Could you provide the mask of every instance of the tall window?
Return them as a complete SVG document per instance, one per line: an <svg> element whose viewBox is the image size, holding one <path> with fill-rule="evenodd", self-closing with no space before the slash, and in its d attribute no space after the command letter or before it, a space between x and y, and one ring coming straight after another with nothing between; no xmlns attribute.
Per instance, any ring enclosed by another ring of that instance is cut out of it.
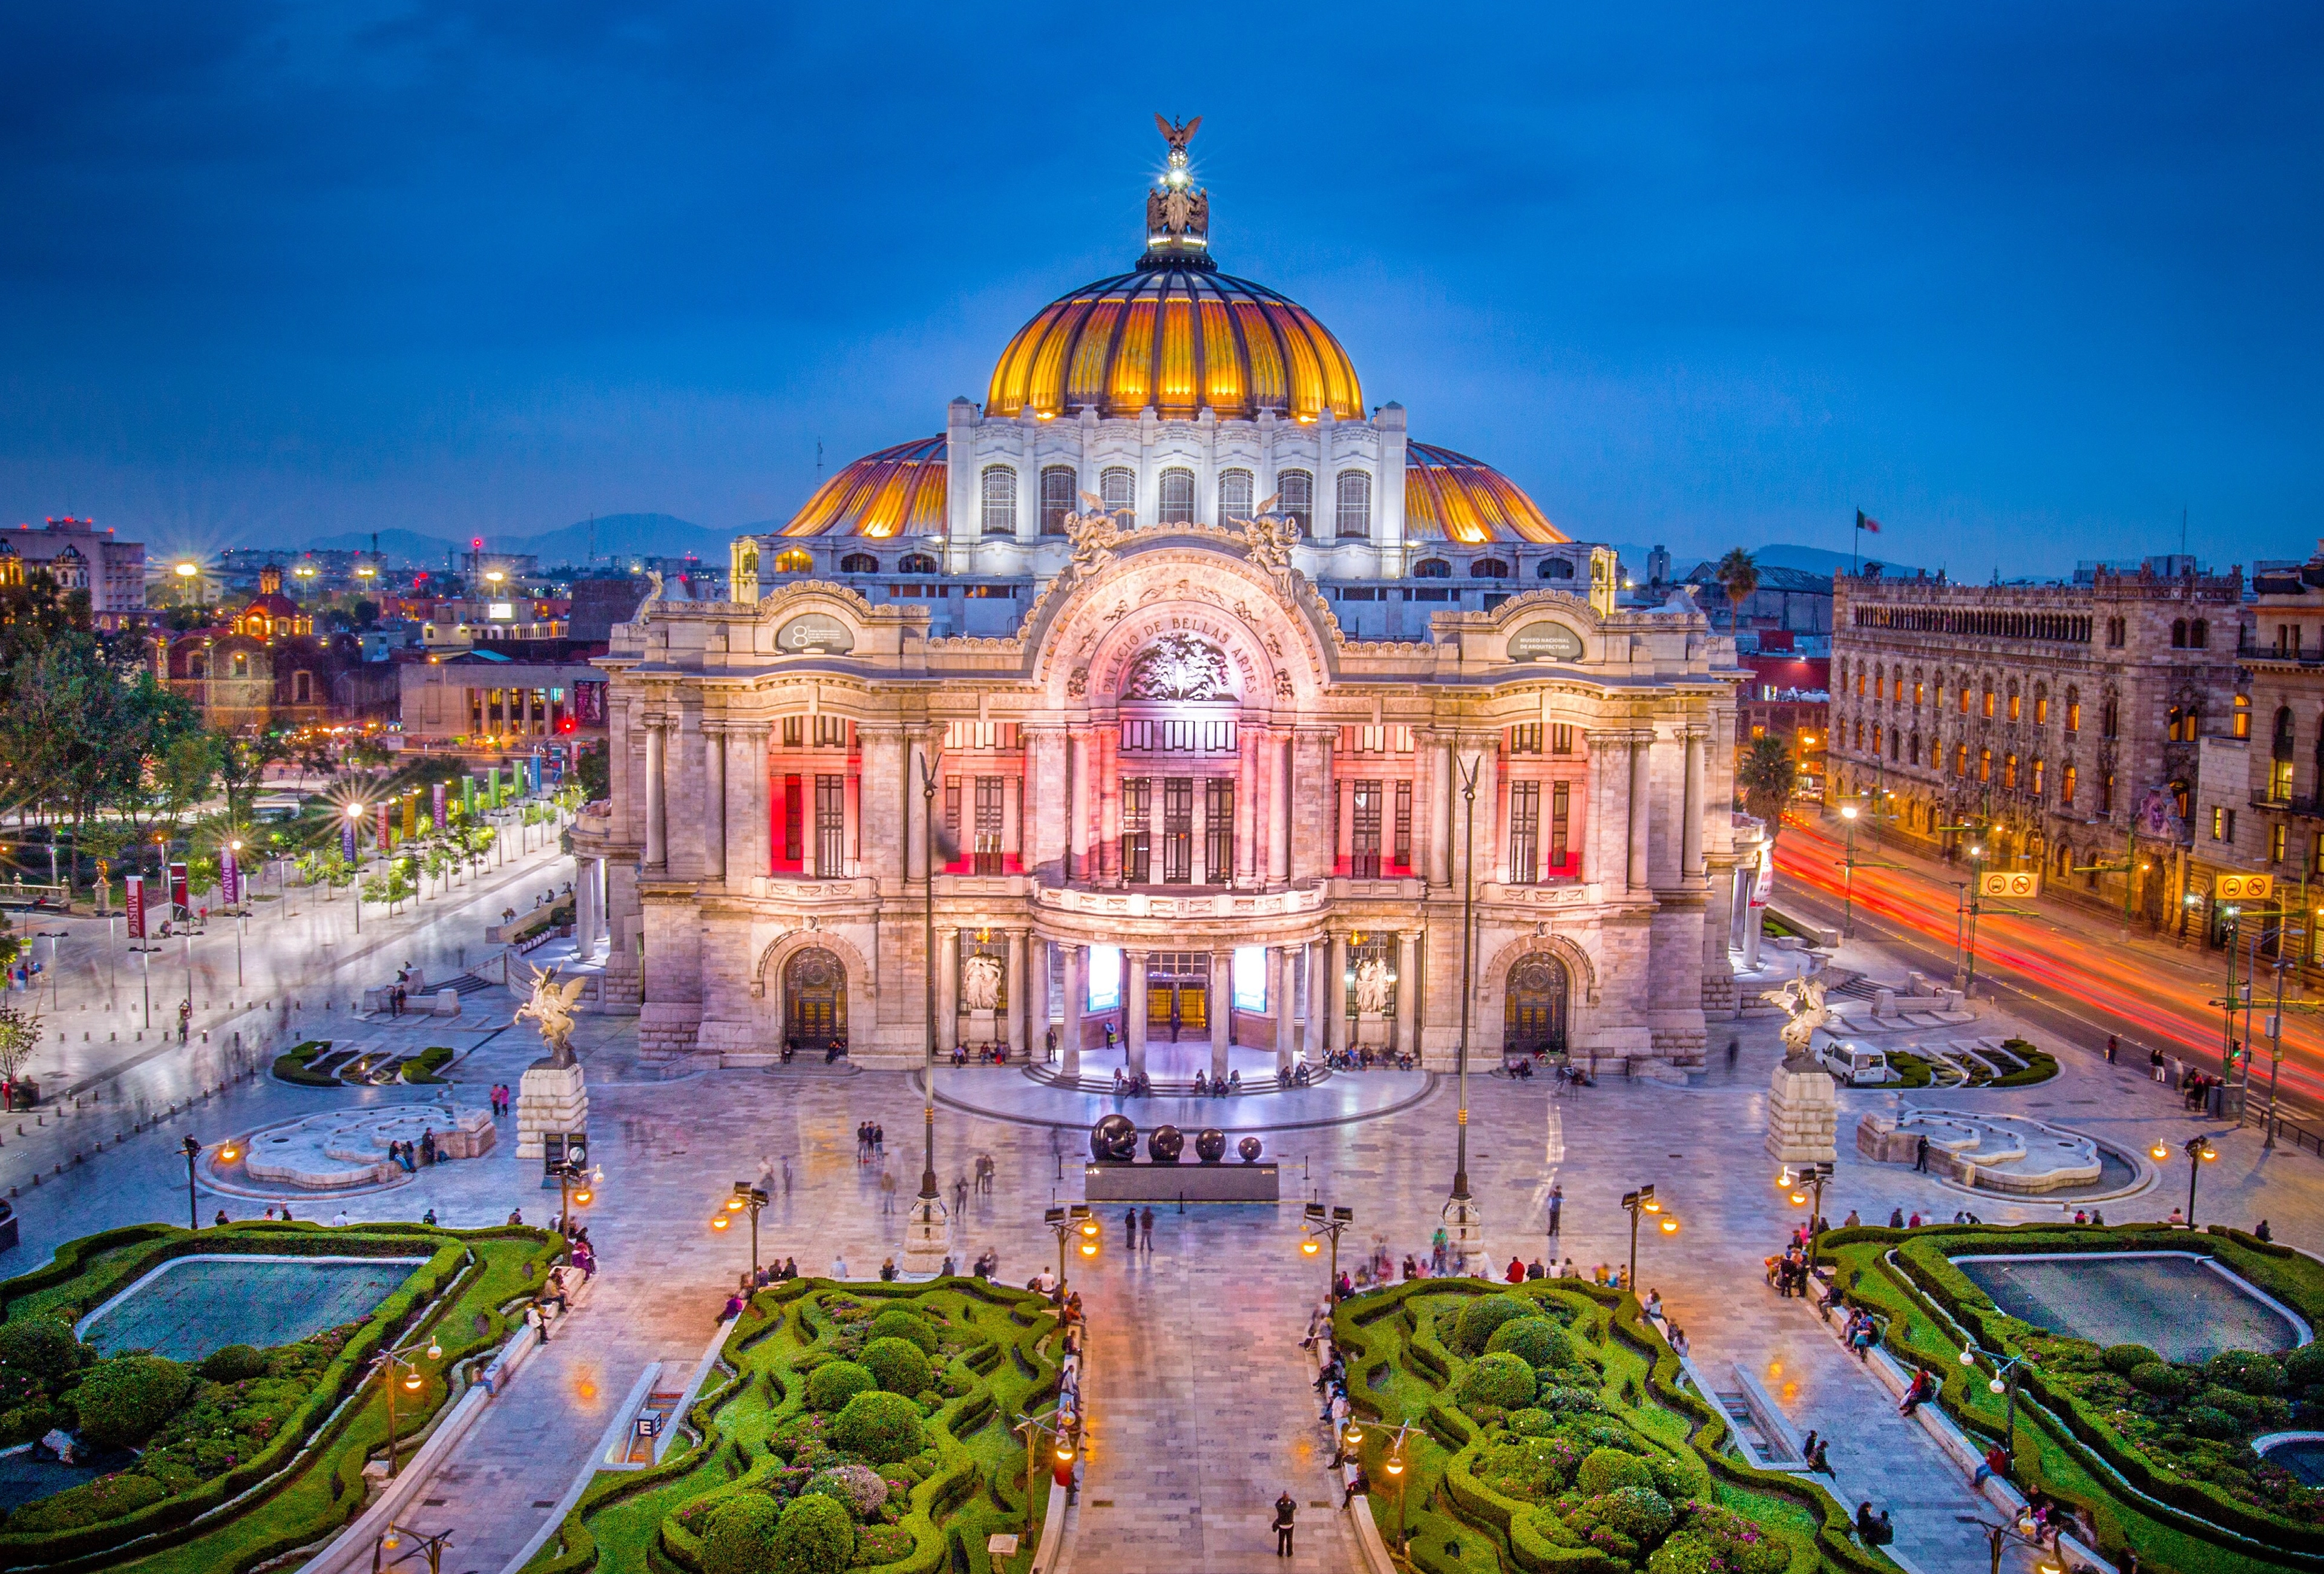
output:
<svg viewBox="0 0 2324 1574"><path fill-rule="evenodd" d="M1066 533L1065 522L1067 515L1076 511L1077 474L1071 467L1050 466L1040 472L1040 534L1061 537Z"/></svg>
<svg viewBox="0 0 2324 1574"><path fill-rule="evenodd" d="M974 814L973 873L980 875L998 875L1003 872L1004 778L981 775L974 779Z"/></svg>
<svg viewBox="0 0 2324 1574"><path fill-rule="evenodd" d="M1163 523L1191 523L1194 518L1194 474L1190 468L1172 468L1163 470L1159 477L1159 507L1157 522Z"/></svg>
<svg viewBox="0 0 2324 1574"><path fill-rule="evenodd" d="M2126 619L2120 617L2107 619L2106 643L2109 647L2117 648L2125 646L2126 643Z"/></svg>
<svg viewBox="0 0 2324 1574"><path fill-rule="evenodd" d="M1570 782L1560 781L1552 784L1552 797L1549 848L1549 874L1554 875L1563 872L1569 865L1569 829Z"/></svg>
<svg viewBox="0 0 2324 1574"><path fill-rule="evenodd" d="M1162 834L1164 862L1162 879L1167 884L1191 883L1191 861L1193 807L1193 778L1175 777L1163 780L1164 797Z"/></svg>
<svg viewBox="0 0 2324 1574"><path fill-rule="evenodd" d="M1230 777L1211 777L1204 781L1205 857L1205 884L1229 884L1234 877L1234 780Z"/></svg>
<svg viewBox="0 0 2324 1574"><path fill-rule="evenodd" d="M1995 716L1996 694L1994 690L1989 682L1985 685L1982 693L1982 716L1989 719Z"/></svg>
<svg viewBox="0 0 2324 1574"><path fill-rule="evenodd" d="M2061 786L2060 807L2063 810L2070 810L2073 806L2076 794L2078 773L2077 767L2070 762L2062 768Z"/></svg>
<svg viewBox="0 0 2324 1574"><path fill-rule="evenodd" d="M1371 532L1371 477L1364 471L1350 469L1340 472L1336 478L1335 534L1341 538L1368 538Z"/></svg>
<svg viewBox="0 0 2324 1574"><path fill-rule="evenodd" d="M1981 782L1990 782L1992 771L1992 752L1990 748L1981 748L1979 752L1978 773L1978 780Z"/></svg>
<svg viewBox="0 0 2324 1574"><path fill-rule="evenodd" d="M2098 811L2102 816L2110 815L2114 810L2115 777L2111 772L2102 773L2100 778Z"/></svg>
<svg viewBox="0 0 2324 1574"><path fill-rule="evenodd" d="M1122 467L1109 467L1101 473L1099 491L1105 509L1110 513L1134 508L1135 474L1131 469Z"/></svg>
<svg viewBox="0 0 2324 1574"><path fill-rule="evenodd" d="M1520 782L1510 784L1510 807L1509 880L1514 884L1533 884L1539 879L1538 863L1540 806L1540 783L1530 782Z"/></svg>
<svg viewBox="0 0 2324 1574"><path fill-rule="evenodd" d="M2279 865L2284 861L2288 846L2288 826L2279 822L2270 828L2269 861Z"/></svg>
<svg viewBox="0 0 2324 1574"><path fill-rule="evenodd" d="M2112 739L2118 736L2118 703L2114 698L2107 698L2101 704L2101 733L2103 737Z"/></svg>
<svg viewBox="0 0 2324 1574"><path fill-rule="evenodd" d="M1120 808L1121 820L1120 852L1121 877L1126 884L1141 884L1150 882L1152 778L1125 778L1120 782Z"/></svg>
<svg viewBox="0 0 2324 1574"><path fill-rule="evenodd" d="M1412 831L1413 782L1406 779L1398 781L1396 784L1393 854L1393 861L1397 866L1409 869L1412 856Z"/></svg>
<svg viewBox="0 0 2324 1574"><path fill-rule="evenodd" d="M1514 755L1540 755L1544 750L1544 723L1513 724L1508 728L1508 752Z"/></svg>
<svg viewBox="0 0 2324 1574"><path fill-rule="evenodd" d="M1254 474L1247 469L1235 468L1223 470L1219 476L1218 523L1224 524L1229 519L1248 518L1254 505Z"/></svg>
<svg viewBox="0 0 2324 1574"><path fill-rule="evenodd" d="M2275 717L2273 734L2268 796L2272 801L2285 801L2292 796L2294 768L2295 727L2292 713L2289 708L2280 708Z"/></svg>
<svg viewBox="0 0 2324 1574"><path fill-rule="evenodd" d="M1281 513L1297 524L1303 536L1313 534L1314 480L1311 473L1304 470L1293 469L1279 472L1277 477L1278 507Z"/></svg>
<svg viewBox="0 0 2324 1574"><path fill-rule="evenodd" d="M2080 706L2078 689L2070 687L2066 691L2064 726L2066 733L2070 736L2079 733L2080 727Z"/></svg>
<svg viewBox="0 0 2324 1574"><path fill-rule="evenodd" d="M820 878L839 878L844 875L844 776L836 773L816 776L816 876Z"/></svg>
<svg viewBox="0 0 2324 1574"><path fill-rule="evenodd" d="M1016 474L1010 467L997 465L986 468L982 477L982 486L981 532L986 536L1009 536L1016 533L1017 496Z"/></svg>
<svg viewBox="0 0 2324 1574"><path fill-rule="evenodd" d="M2031 792L2036 798L2041 798L2044 788L2045 763L2042 757L2036 756L2031 761Z"/></svg>
<svg viewBox="0 0 2324 1574"><path fill-rule="evenodd" d="M1350 874L1356 878L1379 878L1380 870L1383 795L1381 782L1359 780L1351 782L1352 820L1351 836L1351 863Z"/></svg>

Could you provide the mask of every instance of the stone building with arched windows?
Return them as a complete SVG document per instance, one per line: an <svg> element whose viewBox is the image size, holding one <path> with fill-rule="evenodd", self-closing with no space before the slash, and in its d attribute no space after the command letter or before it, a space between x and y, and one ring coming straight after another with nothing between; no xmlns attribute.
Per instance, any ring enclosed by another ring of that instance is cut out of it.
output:
<svg viewBox="0 0 2324 1574"><path fill-rule="evenodd" d="M884 449L841 470L777 533L736 542L733 602L646 601L606 655L612 798L576 825L584 945L604 944L608 999L635 1003L647 1052L747 1055L836 1045L872 1061L1002 1042L1038 1061L1054 1033L1061 1072L1248 1070L1352 1049L1451 1060L1466 1020L1473 1052L1563 1051L1601 1061L1698 1063L1711 1018L1733 1014L1738 866L1756 863L1756 825L1731 813L1734 651L1683 591L1653 609L1617 608L1611 551L1570 542L1508 478L1457 451L1409 441L1401 407L1366 408L1352 361L1313 314L1269 289L1219 273L1176 147L1135 268L1044 306L1001 352L983 405L954 401L943 435Z"/></svg>

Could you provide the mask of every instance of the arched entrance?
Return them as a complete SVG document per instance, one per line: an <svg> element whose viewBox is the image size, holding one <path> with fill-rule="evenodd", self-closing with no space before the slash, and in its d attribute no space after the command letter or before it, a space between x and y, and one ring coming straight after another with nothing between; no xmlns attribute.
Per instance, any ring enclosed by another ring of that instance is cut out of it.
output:
<svg viewBox="0 0 2324 1574"><path fill-rule="evenodd" d="M1570 981L1566 968L1553 955L1537 951L1518 958L1510 968L1505 991L1504 1051L1513 1053L1563 1053L1566 1051Z"/></svg>
<svg viewBox="0 0 2324 1574"><path fill-rule="evenodd" d="M1210 1031L1209 997L1209 954L1203 952L1156 952L1150 953L1148 967L1148 1039L1178 1042L1182 1033L1197 1038L1207 1038Z"/></svg>
<svg viewBox="0 0 2324 1574"><path fill-rule="evenodd" d="M786 961L782 977L782 992L785 1009L784 1032L786 1040L803 1051L825 1052L835 1047L844 1052L847 1035L847 981L844 964L828 949L811 948L799 950Z"/></svg>

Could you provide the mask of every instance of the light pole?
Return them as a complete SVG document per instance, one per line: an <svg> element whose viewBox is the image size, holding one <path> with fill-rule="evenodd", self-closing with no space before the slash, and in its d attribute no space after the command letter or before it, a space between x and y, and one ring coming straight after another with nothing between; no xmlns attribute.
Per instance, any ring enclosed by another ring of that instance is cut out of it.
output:
<svg viewBox="0 0 2324 1574"><path fill-rule="evenodd" d="M197 1164L203 1144L190 1134L182 1138L181 1150L186 1161L188 1194L189 1215L189 1231L198 1232L200 1227L197 1190Z"/></svg>
<svg viewBox="0 0 2324 1574"><path fill-rule="evenodd" d="M1023 1433L1026 1440L1027 1477L1026 1481L1026 1535L1030 1535L1037 1513L1037 1495L1035 1486L1039 1475L1038 1463L1039 1440L1044 1435L1052 1439L1056 1462L1062 1466L1070 1466L1076 1451L1072 1425L1059 1411L1051 1411L1049 1421L1028 1412L1010 1429Z"/></svg>
<svg viewBox="0 0 2324 1574"><path fill-rule="evenodd" d="M1824 1189L1834 1172L1832 1162L1815 1162L1805 1166L1795 1174L1787 1166L1777 1177L1777 1186L1789 1189L1789 1200L1795 1206L1810 1204L1808 1264L1811 1273L1816 1266L1818 1237L1823 1223L1821 1202Z"/></svg>
<svg viewBox="0 0 2324 1574"><path fill-rule="evenodd" d="M1987 1383L1988 1392L1997 1394L2007 1394L2004 1429L2004 1449L2014 1457L2015 1412L2019 1378L2017 1369L2022 1364L2033 1364L2029 1356L2010 1356L1987 1349L1972 1342L1961 1350L1959 1358L1961 1366L1973 1367L1980 1356L1993 1364L1996 1375Z"/></svg>
<svg viewBox="0 0 2324 1574"><path fill-rule="evenodd" d="M430 1574L440 1574L440 1562L443 1549L452 1538L452 1531L429 1533L391 1523L385 1532L375 1542L371 1574L383 1574L383 1569L392 1568L414 1557L425 1556ZM383 1552L396 1552L405 1537L413 1538L415 1544L383 1562Z"/></svg>
<svg viewBox="0 0 2324 1574"><path fill-rule="evenodd" d="M1462 945L1461 1023L1456 1055L1456 1166L1452 1190L1442 1215L1459 1255L1459 1270L1465 1273L1471 1251L1481 1248L1480 1212L1471 1194L1468 1172L1468 1069L1473 977L1474 915L1474 811L1482 756L1475 754L1464 764L1456 759L1465 809L1463 859L1463 914ZM1330 986L1341 986L1335 979Z"/></svg>
<svg viewBox="0 0 2324 1574"><path fill-rule="evenodd" d="M1658 1215L1658 1227L1666 1235L1675 1234L1680 1225L1674 1216L1665 1213L1655 1197L1654 1185L1647 1184L1624 1195L1620 1205L1629 1217L1630 1231L1628 1270L1628 1287L1634 1298L1643 1302L1644 1297L1639 1294L1637 1267L1639 1223L1642 1213Z"/></svg>
<svg viewBox="0 0 2324 1574"><path fill-rule="evenodd" d="M1408 1421L1400 1426L1390 1440L1388 1455L1383 1462L1383 1469L1397 1488L1397 1514L1395 1539L1399 1555L1405 1551L1405 1509L1407 1484L1405 1478L1408 1465L1406 1449L1411 1424Z"/></svg>
<svg viewBox="0 0 2324 1574"><path fill-rule="evenodd" d="M347 822L346 846L356 846L357 835L365 807L359 802L350 802L345 811ZM360 862L350 857L351 874L350 887L355 911L355 934L360 936Z"/></svg>
<svg viewBox="0 0 2324 1574"><path fill-rule="evenodd" d="M1855 863L1855 832L1859 812L1858 805L1851 803L1842 806L1840 811L1845 825L1846 841L1844 863L1842 938L1852 939L1852 878Z"/></svg>
<svg viewBox="0 0 2324 1574"><path fill-rule="evenodd" d="M2037 1564L2037 1574L2062 1574L2061 1564L2050 1552L2049 1547L2030 1533L2031 1519L2018 1521L2015 1525L1993 1523L1976 1515L1955 1515L1958 1523L1978 1525L1986 1532L1989 1545L1991 1574L2000 1574L2001 1561L2005 1546L2012 1542L2029 1547L2044 1555Z"/></svg>
<svg viewBox="0 0 2324 1574"><path fill-rule="evenodd" d="M754 1290L758 1284L760 1266L759 1240L759 1221L761 1211L769 1204L769 1194L748 1180L737 1180L721 1212L713 1220L713 1229L725 1229L733 1214L747 1209L750 1219L752 1273L751 1282Z"/></svg>
<svg viewBox="0 0 2324 1574"><path fill-rule="evenodd" d="M407 1393L420 1393L426 1380L416 1360L409 1357L409 1347L404 1351L383 1350L372 1358L372 1368L382 1375L388 1412L387 1461L390 1478L398 1475L398 1446L395 1390L400 1384ZM440 1360L443 1351L432 1336L424 1356L427 1360ZM399 1368L403 1375L395 1375Z"/></svg>
<svg viewBox="0 0 2324 1574"><path fill-rule="evenodd" d="M937 1019L936 989L935 916L936 840L932 816L937 783L932 758L923 755L919 767L923 801L923 858L926 886L924 907L924 977L926 1002L926 1039L924 1060L924 1168L908 1235L906 1255L929 1260L942 1255L948 1234L948 1218L939 1193L933 1157L934 1121L934 1084Z"/></svg>
<svg viewBox="0 0 2324 1574"><path fill-rule="evenodd" d="M1301 1246L1302 1254L1312 1257L1317 1255L1321 1250L1317 1236L1328 1236L1330 1245L1326 1302L1334 1304L1338 1298L1337 1252L1341 1236L1353 1223L1353 1209L1335 1205L1328 1209L1320 1201L1305 1204L1304 1214L1305 1236Z"/></svg>
<svg viewBox="0 0 2324 1574"><path fill-rule="evenodd" d="M560 1158L546 1162L546 1172L558 1180L560 1190L559 1234L570 1237L570 1209L576 1201L586 1207L593 1200L593 1194L586 1184L591 1179L587 1166L587 1146L586 1141L567 1143Z"/></svg>
<svg viewBox="0 0 2324 1574"><path fill-rule="evenodd" d="M2185 1140L2180 1146L2190 1162L2190 1185L2185 1222L2190 1230L2195 1227L2195 1199L2201 1162L2216 1161L2218 1154L2208 1135L2200 1134ZM2150 1155L2159 1162L2168 1162L2171 1153L2171 1144L2159 1141L2150 1150Z"/></svg>
<svg viewBox="0 0 2324 1574"><path fill-rule="evenodd" d="M1085 1259L1094 1258L1099 1249L1100 1225L1086 1204L1076 1203L1066 1206L1051 1206L1045 1210L1044 1222L1056 1236L1058 1246L1058 1299L1061 1303L1065 1294L1066 1244L1077 1233L1081 1237L1079 1250Z"/></svg>
<svg viewBox="0 0 2324 1574"><path fill-rule="evenodd" d="M37 937L46 939L51 942L51 959L49 970L51 977L51 1002L52 1014L60 1011L58 974L60 970L58 958L58 941L64 938L69 938L69 931L36 931Z"/></svg>

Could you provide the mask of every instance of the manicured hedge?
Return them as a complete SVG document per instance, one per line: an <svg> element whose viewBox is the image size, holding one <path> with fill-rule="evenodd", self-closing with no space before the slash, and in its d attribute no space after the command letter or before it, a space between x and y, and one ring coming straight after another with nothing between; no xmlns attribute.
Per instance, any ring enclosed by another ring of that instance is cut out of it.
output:
<svg viewBox="0 0 2324 1574"><path fill-rule="evenodd" d="M312 1062L330 1048L330 1041L309 1041L300 1044L277 1057L272 1065L273 1075L279 1079L302 1086L323 1088L336 1088L343 1086L336 1076L318 1072L311 1069Z"/></svg>

